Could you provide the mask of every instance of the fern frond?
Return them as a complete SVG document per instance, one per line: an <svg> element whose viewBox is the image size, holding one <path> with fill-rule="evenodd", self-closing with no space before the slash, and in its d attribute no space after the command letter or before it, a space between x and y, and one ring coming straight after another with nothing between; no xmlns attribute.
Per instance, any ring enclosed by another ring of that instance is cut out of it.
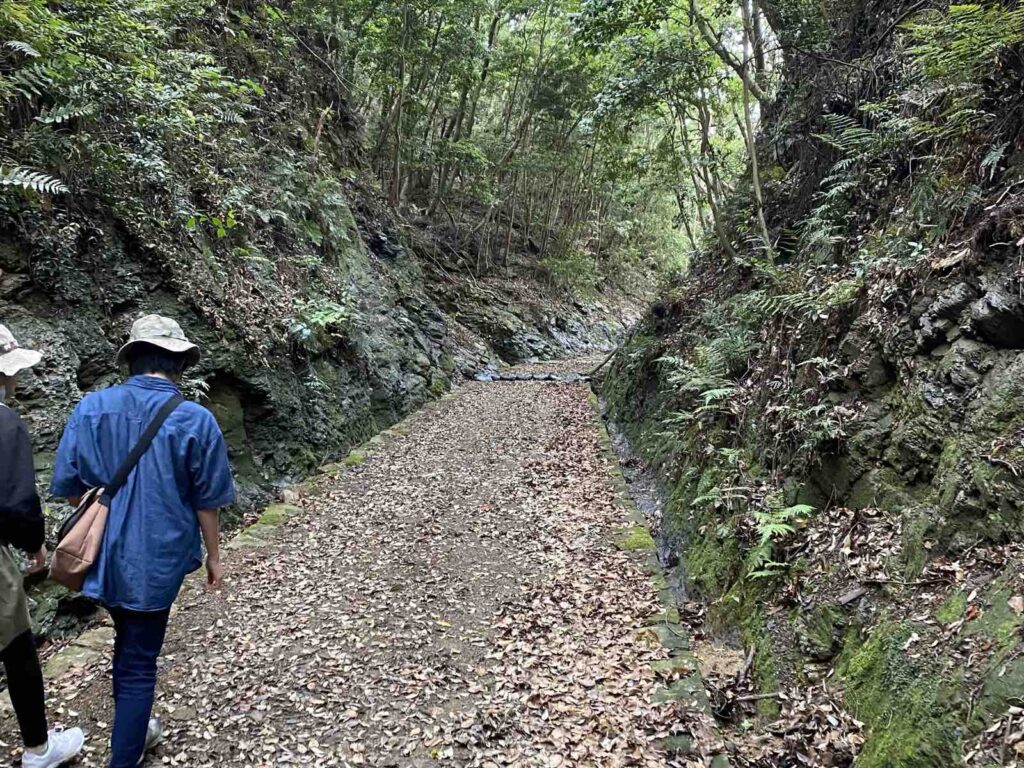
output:
<svg viewBox="0 0 1024 768"><path fill-rule="evenodd" d="M35 118L37 122L49 125L56 125L65 123L76 118L91 114L95 111L95 105L89 104L67 104L45 109Z"/></svg>
<svg viewBox="0 0 1024 768"><path fill-rule="evenodd" d="M65 193L70 191L64 182L56 178L41 172L22 167L15 167L9 170L0 168L0 187L14 187L41 194L48 194L52 195Z"/></svg>
<svg viewBox="0 0 1024 768"><path fill-rule="evenodd" d="M49 86L54 83L47 70L42 64L34 64L20 69L9 75L5 84L9 88L26 98L43 95Z"/></svg>
<svg viewBox="0 0 1024 768"><path fill-rule="evenodd" d="M23 41L15 40L5 41L5 47L22 54L30 58L38 58L42 55L31 45Z"/></svg>
<svg viewBox="0 0 1024 768"><path fill-rule="evenodd" d="M736 391L733 387L723 387L703 391L700 396L706 406L712 403L727 399Z"/></svg>

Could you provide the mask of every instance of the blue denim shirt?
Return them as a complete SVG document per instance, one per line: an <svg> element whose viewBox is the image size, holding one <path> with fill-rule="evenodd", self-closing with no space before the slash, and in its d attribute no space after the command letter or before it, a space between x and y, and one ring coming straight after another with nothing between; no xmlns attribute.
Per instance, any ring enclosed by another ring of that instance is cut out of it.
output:
<svg viewBox="0 0 1024 768"><path fill-rule="evenodd" d="M140 611L162 610L171 606L187 573L196 570L203 562L197 510L219 508L234 501L234 488L224 438L213 414L198 404L185 401L170 415L151 445L112 502L99 559L87 575L82 593L108 606ZM108 482L164 402L178 391L173 382L154 376L133 376L125 384L87 395L75 409L59 444L51 490L56 497L72 497Z"/></svg>

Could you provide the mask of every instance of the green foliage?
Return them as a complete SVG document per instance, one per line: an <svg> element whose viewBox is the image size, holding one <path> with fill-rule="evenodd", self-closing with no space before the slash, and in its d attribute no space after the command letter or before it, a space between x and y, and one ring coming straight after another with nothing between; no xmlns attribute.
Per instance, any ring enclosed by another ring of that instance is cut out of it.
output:
<svg viewBox="0 0 1024 768"><path fill-rule="evenodd" d="M754 579L770 578L780 575L787 567L785 563L777 562L772 559L775 554L777 545L787 537L796 531L794 524L809 517L814 511L813 507L803 504L793 505L784 507L779 505L776 498L772 498L765 508L752 510L752 517L756 527L757 537L756 543L747 555L747 577Z"/></svg>
<svg viewBox="0 0 1024 768"><path fill-rule="evenodd" d="M858 718L866 722L871 737L858 762L871 768L926 768L936 765L952 765L958 761L963 730L960 716L955 710L964 699L958 674L937 668L927 654L908 654L905 647L915 628L908 623L881 623L860 647L848 651L841 660L841 670L847 681L847 698Z"/></svg>
<svg viewBox="0 0 1024 768"><path fill-rule="evenodd" d="M553 285L562 288L566 288L582 294L592 293L596 285L597 273L595 262L586 254L576 250L563 253L550 253L541 258L540 265Z"/></svg>
<svg viewBox="0 0 1024 768"><path fill-rule="evenodd" d="M975 82L996 64L999 56L1007 50L1024 42L1024 8L990 3L952 4L947 11L929 11L905 26L915 40L911 51L918 64L929 78L945 85L958 85Z"/></svg>
<svg viewBox="0 0 1024 768"><path fill-rule="evenodd" d="M311 352L318 353L333 346L333 339L344 339L349 329L354 314L351 306L324 299L310 299L296 302L295 316L288 319L289 331L302 347Z"/></svg>

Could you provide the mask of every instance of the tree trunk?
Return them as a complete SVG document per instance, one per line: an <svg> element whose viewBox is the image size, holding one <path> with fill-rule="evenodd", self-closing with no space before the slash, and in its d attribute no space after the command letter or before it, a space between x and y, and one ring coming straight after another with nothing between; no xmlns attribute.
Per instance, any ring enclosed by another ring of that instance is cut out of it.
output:
<svg viewBox="0 0 1024 768"><path fill-rule="evenodd" d="M401 202L402 184L403 117L405 96L406 62L406 47L409 30L409 8L406 4L403 11L403 28L400 47L397 102L394 132L395 136L389 190L389 201L393 207L398 208Z"/></svg>
<svg viewBox="0 0 1024 768"><path fill-rule="evenodd" d="M742 80L745 133L751 167L751 178L755 201L757 217L768 259L774 262L774 251L765 218L762 189L760 180L756 141L753 124L752 111L750 100L750 90L747 86L748 78ZM753 26L751 22L751 16L752 10L747 0L741 0L745 24L744 25L746 34L753 34ZM745 35L744 48L745 55L754 45L754 41ZM748 55L744 63L745 68L749 71L752 58Z"/></svg>
<svg viewBox="0 0 1024 768"><path fill-rule="evenodd" d="M501 14L496 12L489 27L486 50L481 68L481 72L473 93L466 131L466 138L471 137L474 128L479 100L484 85L487 79L491 62L491 52L494 46L501 20Z"/></svg>

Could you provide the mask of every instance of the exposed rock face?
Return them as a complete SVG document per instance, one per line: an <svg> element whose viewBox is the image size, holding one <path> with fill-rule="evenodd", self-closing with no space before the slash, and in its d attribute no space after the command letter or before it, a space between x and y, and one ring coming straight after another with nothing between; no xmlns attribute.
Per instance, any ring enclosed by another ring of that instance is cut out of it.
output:
<svg viewBox="0 0 1024 768"><path fill-rule="evenodd" d="M972 304L970 315L973 328L986 341L996 347L1011 349L1024 349L1024 302L1018 294L1012 294L1001 286L990 290L980 299Z"/></svg>
<svg viewBox="0 0 1024 768"><path fill-rule="evenodd" d="M241 507L255 503L274 483L300 474L347 450L460 379L497 364L610 346L621 328L608 312L594 328L576 306L537 301L535 308L515 304L515 297L506 297L506 306L468 305L457 320L440 309L421 282L405 295L385 290L391 280L423 279L412 256L387 265L365 257L374 282L363 296L359 314L347 329L329 330L325 345L303 344L286 337L269 341L260 358L226 327L217 328L190 306L188 295L175 295L164 283L121 285L115 309L82 300L98 288L87 282L69 289L67 279L47 283L24 255L9 243L0 252L0 315L24 343L45 352L43 364L22 376L17 404L35 439L41 481L46 482L53 453L67 415L84 393L116 383L124 375L114 367L115 352L133 318L145 310L174 315L203 349L203 359L184 384L188 393L211 408L224 428L242 494ZM127 272L138 266L122 251L112 265Z"/></svg>
<svg viewBox="0 0 1024 768"><path fill-rule="evenodd" d="M675 310L656 306L615 362L602 388L615 422L624 426L667 485L659 544L676 557L689 594L706 597L710 626L754 649L759 684L766 691L778 690L819 664L843 690L847 705L870 729L861 761L870 766L894 766L892 756L909 743L923 766L953 764L967 735L979 732L980 721L962 705L975 691L987 691L986 718L1001 717L1013 700L1002 676L1020 680L1021 669L1003 662L1020 654L1022 616L1005 608L1019 593L1019 565L1005 554L1019 552L1024 530L1024 346L1017 283L1006 275L1018 262L1013 259L978 259L955 275L935 274L927 264L875 304L868 297L817 337L813 360L826 361L831 376L805 379L788 373L769 380L777 389L765 388L759 372L811 356L799 346L816 332L810 321L788 338L776 329L777 316L760 328L762 344L731 383L729 406L710 411L707 385L692 373L714 343L725 343L697 274ZM809 504L812 535L798 530L785 541L786 575L770 586L750 575L748 523L758 487L781 479L778 505ZM803 426L818 436L785 455L786 469L773 477L773 412L804 408ZM960 623L985 642L963 678L949 673L962 667L961 646L941 630ZM737 457L753 469L737 479L717 456ZM815 540L834 543L829 556L817 563L806 553ZM872 573L851 578L847 560L876 562ZM834 440L818 425L841 420L841 436ZM721 489L739 489L736 501L713 504ZM887 532L846 548L865 529ZM948 583L935 575L948 565L958 572ZM735 301L747 287L740 282L733 297L722 293L721 302ZM907 646L919 640L929 653L907 653ZM691 368L665 363L686 356ZM891 686L893 679L908 680L907 687ZM887 586L875 590L874 577Z"/></svg>
<svg viewBox="0 0 1024 768"><path fill-rule="evenodd" d="M927 308L919 320L920 330L918 334L918 346L924 351L929 351L958 337L960 333L959 326L960 316L977 294L977 290L965 282L959 282L942 292Z"/></svg>

